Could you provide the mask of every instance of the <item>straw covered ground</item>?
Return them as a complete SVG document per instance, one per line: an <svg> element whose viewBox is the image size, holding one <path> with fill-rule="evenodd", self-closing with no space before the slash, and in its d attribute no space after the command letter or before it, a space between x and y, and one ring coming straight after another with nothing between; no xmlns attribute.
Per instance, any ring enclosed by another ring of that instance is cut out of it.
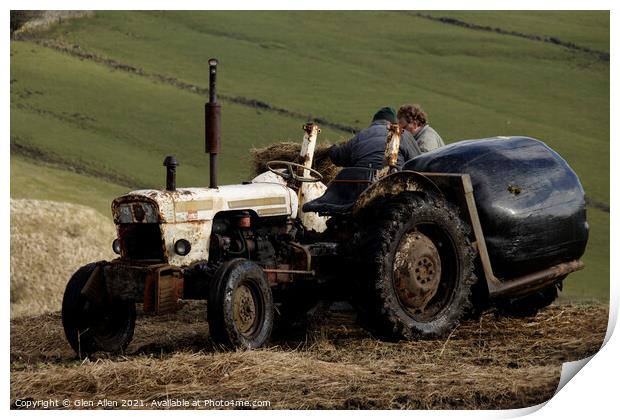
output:
<svg viewBox="0 0 620 420"><path fill-rule="evenodd" d="M519 320L500 318L488 313L478 320L465 322L446 340L393 343L375 340L355 324L353 314L346 312L330 312L324 323L303 336L274 342L273 347L255 351L221 352L210 341L203 302L189 302L179 313L160 317L139 317L133 342L124 356L99 355L83 363L76 360L64 339L59 313L12 319L11 324L11 401L14 408L16 400L68 399L74 409L76 400L92 401L95 405L104 399L115 401L121 409L124 399L141 408L173 407L178 401L206 405L205 401L269 401L271 408L383 409L514 408L534 405L549 400L558 385L562 362L580 359L596 352L602 343L607 323L607 307L602 305L569 305L551 306L534 317Z"/></svg>

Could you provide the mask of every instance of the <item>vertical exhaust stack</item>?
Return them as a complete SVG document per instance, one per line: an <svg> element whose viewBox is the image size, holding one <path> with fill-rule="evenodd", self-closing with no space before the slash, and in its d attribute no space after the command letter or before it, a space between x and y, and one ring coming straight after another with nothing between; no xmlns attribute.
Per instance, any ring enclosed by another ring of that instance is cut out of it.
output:
<svg viewBox="0 0 620 420"><path fill-rule="evenodd" d="M217 155L220 151L221 137L220 133L221 121L221 106L217 103L216 92L216 76L218 60L212 57L209 61L209 102L205 104L205 152L210 154L210 188L217 188Z"/></svg>
<svg viewBox="0 0 620 420"><path fill-rule="evenodd" d="M166 191L176 191L176 167L180 165L174 156L167 156L162 164L166 167Z"/></svg>

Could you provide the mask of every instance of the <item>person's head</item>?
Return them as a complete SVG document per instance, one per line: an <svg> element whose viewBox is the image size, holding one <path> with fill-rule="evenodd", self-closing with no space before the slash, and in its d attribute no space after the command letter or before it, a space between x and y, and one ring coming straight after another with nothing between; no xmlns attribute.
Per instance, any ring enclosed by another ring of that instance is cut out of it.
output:
<svg viewBox="0 0 620 420"><path fill-rule="evenodd" d="M399 108L397 115L398 121L401 128L410 132L414 134L427 124L427 115L422 109L419 105L404 105Z"/></svg>
<svg viewBox="0 0 620 420"><path fill-rule="evenodd" d="M376 112L373 117L373 122L379 120L385 120L390 122L391 123L396 124L397 122L396 113L394 109L390 107L383 107Z"/></svg>

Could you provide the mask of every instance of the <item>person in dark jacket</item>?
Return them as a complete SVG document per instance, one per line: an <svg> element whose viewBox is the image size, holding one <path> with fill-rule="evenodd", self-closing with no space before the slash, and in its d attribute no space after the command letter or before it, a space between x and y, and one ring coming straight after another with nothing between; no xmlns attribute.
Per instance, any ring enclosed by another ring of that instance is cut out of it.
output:
<svg viewBox="0 0 620 420"><path fill-rule="evenodd" d="M350 140L343 144L332 146L329 150L329 154L330 158L335 165L343 167L362 167L376 169L380 169L384 167L385 163L385 150L387 139L389 124L397 124L396 113L391 107L384 107L375 113L371 125L367 128L361 131ZM400 167L407 161L422 153L409 132L402 131L398 159L397 163Z"/></svg>

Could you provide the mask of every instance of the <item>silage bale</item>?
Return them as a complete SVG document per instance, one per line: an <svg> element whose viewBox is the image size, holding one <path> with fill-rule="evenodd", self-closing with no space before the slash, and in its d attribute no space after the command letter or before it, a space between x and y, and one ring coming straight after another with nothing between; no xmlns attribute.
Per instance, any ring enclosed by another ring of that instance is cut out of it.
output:
<svg viewBox="0 0 620 420"><path fill-rule="evenodd" d="M34 315L60 310L64 288L71 275L80 267L90 262L106 259L112 259L116 256L111 249L111 244L116 235L112 221L93 209L75 204L37 200L11 199L11 224L10 228L11 242L10 259L11 317Z"/></svg>
<svg viewBox="0 0 620 420"><path fill-rule="evenodd" d="M437 172L470 174L478 213L495 275L505 278L513 278L581 258L585 251L589 234L586 212L585 193L576 173L560 155L540 140L527 137L513 136L459 141L418 156L406 163L402 169L424 172Z"/></svg>

